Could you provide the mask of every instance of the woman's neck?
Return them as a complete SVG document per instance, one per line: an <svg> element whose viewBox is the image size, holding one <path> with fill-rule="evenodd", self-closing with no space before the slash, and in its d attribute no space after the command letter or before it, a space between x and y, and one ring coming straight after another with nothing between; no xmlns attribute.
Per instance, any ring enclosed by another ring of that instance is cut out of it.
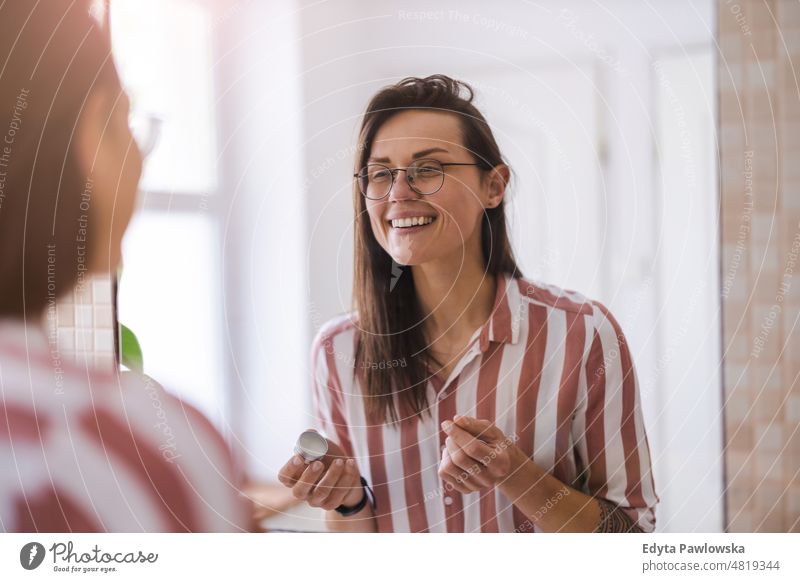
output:
<svg viewBox="0 0 800 582"><path fill-rule="evenodd" d="M447 343L459 343L470 337L476 329L485 323L491 314L496 292L496 277L486 272L481 260L462 264L458 262L448 266L424 264L412 267L416 293L425 317L425 329L431 339L442 338Z"/></svg>

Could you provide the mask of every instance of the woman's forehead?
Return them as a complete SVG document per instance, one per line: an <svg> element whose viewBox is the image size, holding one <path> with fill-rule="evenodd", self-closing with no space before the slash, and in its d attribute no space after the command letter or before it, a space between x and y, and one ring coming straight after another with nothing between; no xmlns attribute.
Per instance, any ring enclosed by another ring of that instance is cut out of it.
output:
<svg viewBox="0 0 800 582"><path fill-rule="evenodd" d="M443 149L449 152L453 152L463 149L461 125L456 114L436 111L413 110L396 114L387 120L377 131L371 150L371 157L387 157L410 156L419 151L435 148Z"/></svg>

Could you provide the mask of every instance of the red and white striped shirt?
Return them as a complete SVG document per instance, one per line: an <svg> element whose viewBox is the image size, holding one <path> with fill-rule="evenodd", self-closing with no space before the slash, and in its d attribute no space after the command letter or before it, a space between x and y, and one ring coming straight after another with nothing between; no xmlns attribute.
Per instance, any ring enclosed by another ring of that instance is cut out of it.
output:
<svg viewBox="0 0 800 582"><path fill-rule="evenodd" d="M118 375L79 367L62 360L41 329L14 321L0 321L0 532L141 532L240 531L250 525L244 498L239 494L241 476L223 439L201 413L166 392L151 379L133 374Z"/></svg>
<svg viewBox="0 0 800 582"><path fill-rule="evenodd" d="M497 278L497 293L491 317L474 335L468 349L445 382L431 373L427 386L431 416L404 418L398 425L368 422L359 381L353 370L357 337L354 314L343 315L325 324L315 338L312 354L317 427L356 459L361 473L375 489L377 528L383 532L540 532L498 489L462 494L444 486L437 472L446 437L439 423L459 413L492 421L538 465L570 487L617 504L646 532L654 531L656 496L636 374L628 347L618 323L602 304L552 286L504 276Z"/></svg>

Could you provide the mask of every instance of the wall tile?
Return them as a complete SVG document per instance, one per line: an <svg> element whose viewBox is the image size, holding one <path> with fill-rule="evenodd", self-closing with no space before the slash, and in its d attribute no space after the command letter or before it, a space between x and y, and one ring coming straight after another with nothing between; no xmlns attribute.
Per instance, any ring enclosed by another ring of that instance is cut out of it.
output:
<svg viewBox="0 0 800 582"><path fill-rule="evenodd" d="M791 58L800 63L800 3L788 0L740 0L740 13L724 0L718 0L720 47L719 69L721 145L721 238L723 242L723 283L728 275L727 292L723 292L723 346L729 346L724 365L726 432L726 505L729 531L799 531L800 510L800 323L794 324L800 313L800 260L791 265L795 233L800 229L800 108L795 82L800 73L792 68ZM746 151L752 150L752 201L745 194L744 159ZM740 139L735 129L744 123L747 140ZM746 35L743 23L751 29ZM752 349L760 341L760 350Z"/></svg>

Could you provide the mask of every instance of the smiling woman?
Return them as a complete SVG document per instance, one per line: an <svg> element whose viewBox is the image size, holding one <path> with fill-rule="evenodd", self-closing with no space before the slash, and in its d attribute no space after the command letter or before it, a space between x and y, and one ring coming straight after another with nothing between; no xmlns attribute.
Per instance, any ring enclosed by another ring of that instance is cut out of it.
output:
<svg viewBox="0 0 800 582"><path fill-rule="evenodd" d="M437 309L437 304L421 305L427 295L417 296L414 283L425 285L438 284L422 273L448 272L446 279L473 277L480 282L477 298L471 293L466 298L478 309L475 327L487 319L493 275L519 273L507 235L503 196L510 174L489 127L480 112L471 104L471 91L468 99L459 98L459 85L445 77L434 77L424 84L406 81L377 95L367 109L361 133L362 154L357 163L360 168L371 168L375 162L421 165L434 163L443 170L428 192L413 186L416 172L405 171L406 180L394 181L379 200L368 195L362 179L354 196L357 220L356 233L355 300L360 313L361 328L372 332L361 338L357 358L371 361L399 357L409 357L410 364L398 377L380 373L365 376L372 412L396 420L398 412L393 405L391 384L393 377L409 388L400 397L416 414L425 408L426 360L446 373L455 360L450 339L456 337L452 321L442 320L443 326L427 337L421 321ZM429 226L410 228L392 224L392 220L412 220L416 217L431 217ZM390 294L386 292L393 261L402 266L403 274ZM411 275L408 265L424 266ZM436 325L435 315L426 324ZM457 320L470 312L456 314Z"/></svg>
<svg viewBox="0 0 800 582"><path fill-rule="evenodd" d="M348 531L510 532L559 531L653 531L655 524L655 492L635 370L624 334L605 306L578 293L524 279L515 262L507 232L504 202L510 173L487 122L472 103L472 88L441 74L426 78L408 78L379 92L370 102L363 120L355 175L355 311L323 325L312 347L315 401L320 429L327 435L339 464L304 463L296 456L281 469L280 480L313 506L327 509L330 528ZM400 359L409 365L398 368L371 364ZM366 504L369 483L374 487L374 503Z"/></svg>

